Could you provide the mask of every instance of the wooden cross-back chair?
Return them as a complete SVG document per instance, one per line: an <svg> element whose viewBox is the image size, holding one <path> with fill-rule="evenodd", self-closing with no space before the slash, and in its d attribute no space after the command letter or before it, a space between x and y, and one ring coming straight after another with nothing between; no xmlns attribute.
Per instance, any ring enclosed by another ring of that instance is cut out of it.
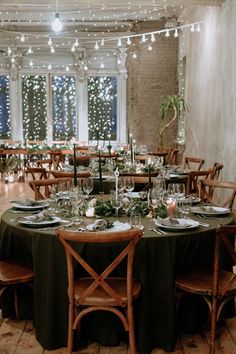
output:
<svg viewBox="0 0 236 354"><path fill-rule="evenodd" d="M210 179L218 180L219 176L220 173L224 166L223 164L216 162L214 162L212 168L212 172L210 176Z"/></svg>
<svg viewBox="0 0 236 354"><path fill-rule="evenodd" d="M108 311L118 316L129 335L130 353L136 354L135 345L135 340L133 310L133 300L139 296L141 289L141 285L133 279L133 263L135 248L138 241L143 234L142 230L135 229L131 230L118 232L76 232L61 230L56 230L56 235L62 243L66 253L68 277L69 314L68 323L68 353L72 353L73 339L73 331L78 330L82 318L86 315L94 311ZM119 243L119 249L107 266L100 274L76 251L76 243L99 244L99 252L102 252L102 244L108 244ZM74 276L74 262L78 262L89 275L76 280ZM123 260L127 260L126 267L126 274L122 277L116 277L111 274L120 264Z"/></svg>
<svg viewBox="0 0 236 354"><path fill-rule="evenodd" d="M205 162L205 160L201 158L195 157L187 157L187 155L184 159L183 167L187 169L192 170L200 171L202 168Z"/></svg>
<svg viewBox="0 0 236 354"><path fill-rule="evenodd" d="M55 178L59 178L68 177L73 178L74 176L74 172L60 171L51 171L51 173ZM77 178L86 178L91 176L91 173L88 171L80 171L82 172L77 172Z"/></svg>
<svg viewBox="0 0 236 354"><path fill-rule="evenodd" d="M200 179L207 179L210 175L212 173L212 169L208 169L208 170L195 171L191 171L188 173L187 182L187 186L186 190L187 194L199 194L199 183Z"/></svg>
<svg viewBox="0 0 236 354"><path fill-rule="evenodd" d="M19 311L18 296L17 289L20 284L26 284L33 288L32 283L34 275L32 270L29 266L16 261L10 260L0 261L0 298L6 289L10 287L14 288L14 303L16 319L19 320Z"/></svg>
<svg viewBox="0 0 236 354"><path fill-rule="evenodd" d="M25 168L25 172L28 176L30 174L33 180L39 180L48 178L48 174L46 169L41 167L27 167Z"/></svg>
<svg viewBox="0 0 236 354"><path fill-rule="evenodd" d="M35 201L36 200L41 200L49 198L51 191L52 186L55 185L63 184L65 188L65 190L69 190L72 184L72 178L64 177L66 178L53 178L41 180L33 180L29 182L29 185L34 192Z"/></svg>
<svg viewBox="0 0 236 354"><path fill-rule="evenodd" d="M232 267L236 265L235 234L236 236L236 225L229 225L223 226L219 225L216 231L216 238L215 245L214 260L212 269L193 270L181 275L176 275L175 284L177 291L177 305L183 295L187 293L191 293L196 295L200 295L207 303L210 313L210 349L209 354L215 354L215 348L216 326L218 320L226 303L233 298L236 297L236 275L233 271L233 267L230 271L222 269L220 260L222 256L221 252L222 248L232 260Z"/></svg>
<svg viewBox="0 0 236 354"><path fill-rule="evenodd" d="M201 199L201 201L206 202L211 204L213 203L213 199L214 193L216 189L221 189L226 192L228 191L227 196L225 200L221 201L220 206L224 207L228 207L231 211L232 210L236 194L236 182L219 181L215 180L207 179L208 180L204 179L200 181L199 182L199 196Z"/></svg>

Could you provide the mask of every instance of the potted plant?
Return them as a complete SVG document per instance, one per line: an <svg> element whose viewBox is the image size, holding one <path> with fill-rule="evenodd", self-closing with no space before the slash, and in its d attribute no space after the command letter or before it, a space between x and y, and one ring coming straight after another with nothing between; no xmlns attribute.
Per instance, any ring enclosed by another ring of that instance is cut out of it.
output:
<svg viewBox="0 0 236 354"><path fill-rule="evenodd" d="M0 166L1 180L4 180L5 178L5 182L8 182L8 174L11 172L15 173L14 172L14 171L17 167L19 163L19 159L18 158L14 156L9 156L11 157L1 157L0 160Z"/></svg>
<svg viewBox="0 0 236 354"><path fill-rule="evenodd" d="M165 121L170 115L173 111L173 115L165 125L160 129L159 136L160 142L160 146L163 146L163 135L166 129L168 129L180 115L181 110L184 113L187 109L187 105L184 98L178 95L171 95L163 97L163 98L161 102L160 111L160 115L162 120Z"/></svg>

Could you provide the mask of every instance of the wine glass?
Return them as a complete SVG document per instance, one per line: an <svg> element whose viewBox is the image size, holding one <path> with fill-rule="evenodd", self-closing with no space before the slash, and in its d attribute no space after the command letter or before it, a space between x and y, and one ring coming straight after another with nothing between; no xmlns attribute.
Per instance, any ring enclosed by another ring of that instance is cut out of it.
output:
<svg viewBox="0 0 236 354"><path fill-rule="evenodd" d="M127 193L131 193L134 189L135 186L134 177L126 177L125 180L125 189Z"/></svg>
<svg viewBox="0 0 236 354"><path fill-rule="evenodd" d="M118 185L119 193L123 193L125 189L125 178L123 177L119 177L118 181Z"/></svg>
<svg viewBox="0 0 236 354"><path fill-rule="evenodd" d="M92 191L94 187L93 182L93 178L91 177L86 177L88 178L84 178L83 181L83 190L88 197L89 195Z"/></svg>
<svg viewBox="0 0 236 354"><path fill-rule="evenodd" d="M117 196L116 191L111 191L110 194L110 199L111 205L115 208L116 212L116 216L118 217L118 213L120 208L121 208L122 204L122 200L121 195L118 194Z"/></svg>

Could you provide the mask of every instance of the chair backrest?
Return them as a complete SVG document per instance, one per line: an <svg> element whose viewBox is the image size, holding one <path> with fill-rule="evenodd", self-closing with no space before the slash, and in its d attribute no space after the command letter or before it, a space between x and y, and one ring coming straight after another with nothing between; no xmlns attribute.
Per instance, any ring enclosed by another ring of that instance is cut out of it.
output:
<svg viewBox="0 0 236 354"><path fill-rule="evenodd" d="M192 194L190 193L199 194L199 187L198 182L199 184L200 179L207 179L210 175L212 171L213 170L209 169L207 170L195 171L191 171L188 173L187 184L187 194Z"/></svg>
<svg viewBox="0 0 236 354"><path fill-rule="evenodd" d="M203 166L205 162L205 160L201 158L193 157L187 157L187 155L184 159L183 167L192 170L200 171Z"/></svg>
<svg viewBox="0 0 236 354"><path fill-rule="evenodd" d="M64 177L66 178L57 178L37 180L33 180L29 182L29 186L31 187L35 194L35 200L41 200L49 198L51 190L51 188L53 185L64 184L65 186L65 190L71 189L70 188L72 184L72 178Z"/></svg>
<svg viewBox="0 0 236 354"><path fill-rule="evenodd" d="M212 172L210 176L210 179L218 180L220 172L223 168L224 166L223 164L216 162L214 162L212 168Z"/></svg>
<svg viewBox="0 0 236 354"><path fill-rule="evenodd" d="M48 159L38 159L36 162L37 166L43 168L44 168L48 171L50 172L52 168L53 164L53 160L50 158Z"/></svg>
<svg viewBox="0 0 236 354"><path fill-rule="evenodd" d="M32 176L33 180L38 180L45 179L49 176L47 176L47 172L45 168L39 167L26 167L25 172L27 173L25 174L30 174Z"/></svg>
<svg viewBox="0 0 236 354"><path fill-rule="evenodd" d="M89 296L99 287L103 288L107 294L121 306L126 306L123 301L119 293L113 289L112 290L111 284L109 285L106 280L116 268L120 265L123 260L127 260L126 267L127 289L128 302L131 300L131 294L133 278L133 263L135 248L138 241L143 234L142 230L135 229L126 231L114 232L105 231L95 232L73 232L60 229L56 230L56 235L63 244L66 254L69 286L68 288L69 300L73 302L74 286L75 279L74 274L74 262L78 262L89 275L89 277L93 279L93 283L91 284L84 290L79 299L79 303L83 304L84 300ZM119 243L120 247L118 253L111 254L111 260L104 270L98 273L83 257L76 249L76 244L80 243L100 244Z"/></svg>
<svg viewBox="0 0 236 354"><path fill-rule="evenodd" d="M231 211L233 206L236 193L236 182L232 182L220 181L208 179L204 179L200 181L199 182L199 196L203 202L213 203L213 196L216 189L220 189L229 192L228 195L225 200L218 204L223 207L228 207Z"/></svg>
<svg viewBox="0 0 236 354"><path fill-rule="evenodd" d="M74 173L72 172L63 171L55 170L56 171L51 171L51 173L55 178L59 178L68 177L72 178L74 177ZM87 171L80 171L82 172L77 172L77 178L86 178L91 176L91 173Z"/></svg>
<svg viewBox="0 0 236 354"><path fill-rule="evenodd" d="M220 260L222 257L221 253L223 248L227 253L230 256L231 260L232 267L236 265L236 254L235 243L236 229L236 225L220 225L217 227L216 234L215 250L214 257L214 265L213 288L213 298L217 297L221 298L225 295L232 285L236 278L236 275L231 268L230 273L224 273L224 286L219 286L219 272L221 269L220 264ZM234 296L236 295L234 291Z"/></svg>

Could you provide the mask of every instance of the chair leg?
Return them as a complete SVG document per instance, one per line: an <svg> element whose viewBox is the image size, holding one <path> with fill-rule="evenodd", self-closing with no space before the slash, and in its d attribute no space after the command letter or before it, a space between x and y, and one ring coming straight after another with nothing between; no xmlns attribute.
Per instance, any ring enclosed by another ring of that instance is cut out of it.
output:
<svg viewBox="0 0 236 354"><path fill-rule="evenodd" d="M15 286L14 291L14 305L15 309L16 319L19 320L19 312L18 299L17 290Z"/></svg>
<svg viewBox="0 0 236 354"><path fill-rule="evenodd" d="M69 309L68 326L68 340L67 342L68 354L71 354L73 350L73 322L74 318L73 313L73 304L70 303L69 305Z"/></svg>
<svg viewBox="0 0 236 354"><path fill-rule="evenodd" d="M211 313L211 321L210 338L210 354L215 354L215 339L216 335L217 315L217 298L213 299Z"/></svg>
<svg viewBox="0 0 236 354"><path fill-rule="evenodd" d="M128 314L129 332L129 337L130 353L132 354L136 354L135 339L134 321L133 311L133 307L134 306L130 305L128 307Z"/></svg>

